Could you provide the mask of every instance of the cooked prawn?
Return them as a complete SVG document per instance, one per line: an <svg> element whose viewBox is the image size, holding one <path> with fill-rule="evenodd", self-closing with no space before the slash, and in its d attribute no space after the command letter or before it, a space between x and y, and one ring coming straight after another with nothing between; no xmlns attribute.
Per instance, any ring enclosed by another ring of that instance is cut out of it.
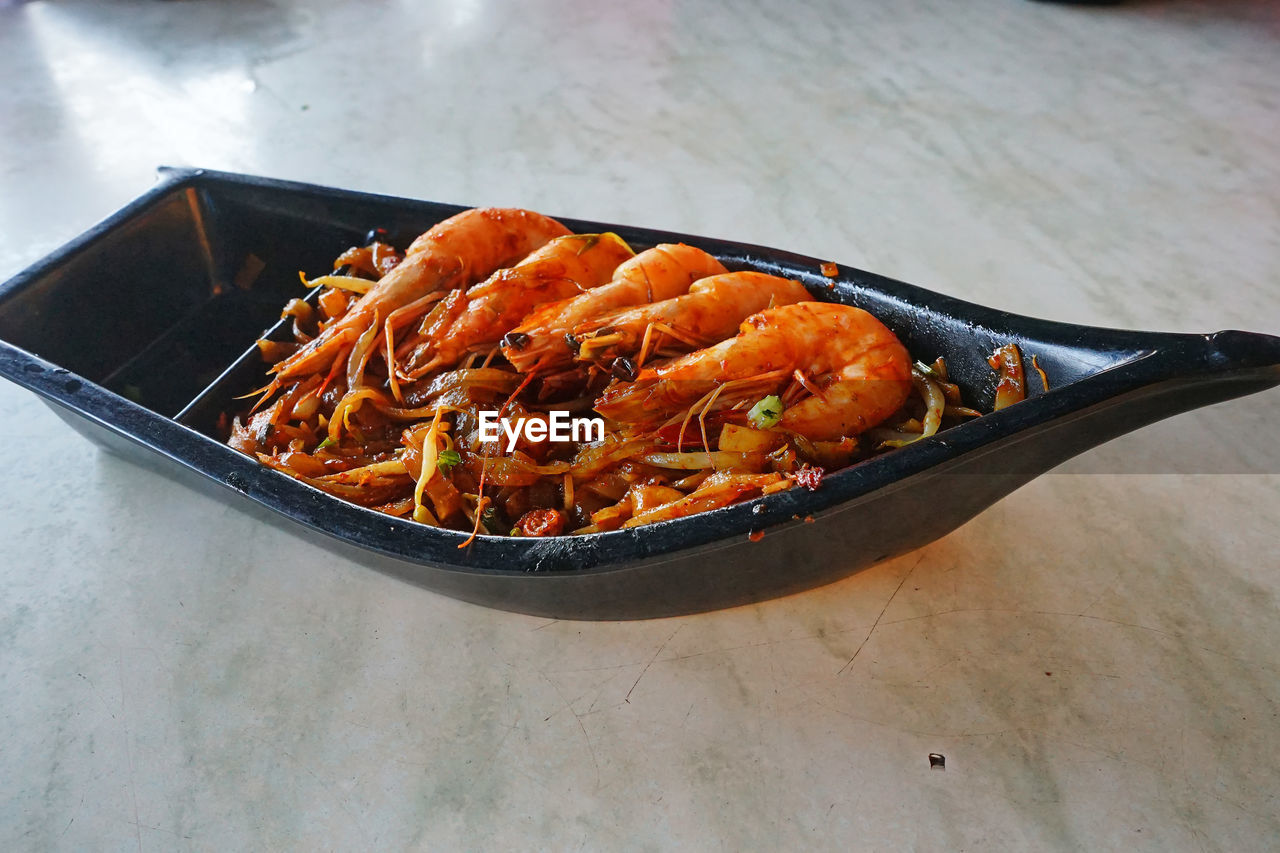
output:
<svg viewBox="0 0 1280 853"><path fill-rule="evenodd" d="M454 365L467 353L490 348L540 304L560 301L608 282L619 265L635 254L616 233L560 236L536 250L516 266L498 271L482 283L467 290L455 290L428 314L421 335L405 342L402 350L413 349L400 372L400 379L414 379L440 367Z"/></svg>
<svg viewBox="0 0 1280 853"><path fill-rule="evenodd" d="M647 356L680 354L711 345L732 336L746 317L766 308L812 300L806 287L795 281L754 271L743 271L710 276L694 282L685 295L617 311L583 322L574 328L573 335L580 343L578 359L584 361L609 361L620 356L639 355L638 363L642 366Z"/></svg>
<svg viewBox="0 0 1280 853"><path fill-rule="evenodd" d="M686 293L693 282L705 277L727 272L721 263L703 250L684 244L661 244L636 255L620 265L609 283L564 301L543 306L524 319L504 342L503 353L511 364L522 373L541 372L570 365L574 357L574 350L566 338L579 324L614 310L667 299Z"/></svg>
<svg viewBox="0 0 1280 853"><path fill-rule="evenodd" d="M830 440L858 434L884 421L903 405L911 388L911 362L906 350L893 333L867 311L842 304L803 302L764 310L745 319L735 337L639 373L635 382L610 387L595 403L597 412L622 423L643 424L671 416L688 418L692 407L702 404L705 411L718 402L722 407L773 392L794 377L814 393L784 410L777 426L814 440Z"/></svg>
<svg viewBox="0 0 1280 853"><path fill-rule="evenodd" d="M467 210L435 225L412 242L403 261L384 276L350 308L345 315L294 354L273 367L276 379L268 389L274 390L287 380L328 370L350 350L378 315L384 317L433 293L467 287L570 231L557 221L537 213L520 209L487 208Z"/></svg>

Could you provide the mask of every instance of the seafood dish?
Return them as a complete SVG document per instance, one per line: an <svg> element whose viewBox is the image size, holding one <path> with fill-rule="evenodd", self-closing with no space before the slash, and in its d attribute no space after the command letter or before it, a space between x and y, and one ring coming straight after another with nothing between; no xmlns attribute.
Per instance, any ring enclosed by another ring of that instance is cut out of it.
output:
<svg viewBox="0 0 1280 853"><path fill-rule="evenodd" d="M519 214L441 234L439 226L468 211L460 206L196 169L165 170L157 186L0 286L0 377L34 391L67 424L106 449L295 534L299 542L449 596L492 607L558 618L610 619L667 616L747 603L812 588L935 541L1052 467L1103 442L1180 412L1273 388L1280 383L1280 337L1237 331L1185 335L1089 327L1014 315L849 266L773 248L612 223ZM883 378L885 385L844 420L844 392ZM565 418L605 428L548 440ZM786 330L819 329L833 336L821 346ZM874 352L857 346L858 336L885 344ZM497 433L475 445L483 420ZM892 333L910 361L868 317ZM335 253L357 248L334 268Z"/></svg>
<svg viewBox="0 0 1280 853"><path fill-rule="evenodd" d="M965 404L941 357L915 363L895 334L864 308L819 299L795 279L753 270L730 270L709 252L683 243L661 243L637 252L614 232L576 234L554 219L523 209L469 209L429 228L401 251L381 228L337 256L332 269L303 283L313 288L309 298L294 297L283 309L287 339L258 341L270 377L247 412L227 414L224 422L229 446L335 497L394 516L476 534L534 537L595 533L676 519L795 487L817 490L827 473L935 434L947 424L981 415ZM993 356L1003 378L996 409L1022 398L1023 371L1016 345Z"/></svg>

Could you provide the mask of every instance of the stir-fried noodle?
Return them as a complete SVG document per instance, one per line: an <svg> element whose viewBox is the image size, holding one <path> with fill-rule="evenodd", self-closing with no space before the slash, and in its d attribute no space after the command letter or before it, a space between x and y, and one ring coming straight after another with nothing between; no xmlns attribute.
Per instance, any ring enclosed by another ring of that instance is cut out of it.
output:
<svg viewBox="0 0 1280 853"><path fill-rule="evenodd" d="M321 288L314 304L295 298L282 311L292 322L292 341L259 341L271 377L249 412L230 420L229 444L268 465L339 498L389 514L475 534L542 536L605 531L674 519L786 489L820 487L824 473L933 434L946 424L981 414L965 406L944 362L914 363L893 333L869 313L855 307L816 301L800 283L758 272L728 272L715 257L685 244L665 244L637 253L615 234L572 234L558 222L526 210L469 210L432 228L400 253L379 234L338 256L332 271L308 282ZM1005 347L992 362L1002 373L1000 404L1022 392L1021 360Z"/></svg>

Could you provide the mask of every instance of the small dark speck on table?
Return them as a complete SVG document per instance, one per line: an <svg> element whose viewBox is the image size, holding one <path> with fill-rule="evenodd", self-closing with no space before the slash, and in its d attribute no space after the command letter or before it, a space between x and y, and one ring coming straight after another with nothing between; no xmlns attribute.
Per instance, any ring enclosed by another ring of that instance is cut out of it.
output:
<svg viewBox="0 0 1280 853"><path fill-rule="evenodd" d="M945 770L945 758L943 755L936 753L930 753L928 756L931 769L940 770Z"/></svg>

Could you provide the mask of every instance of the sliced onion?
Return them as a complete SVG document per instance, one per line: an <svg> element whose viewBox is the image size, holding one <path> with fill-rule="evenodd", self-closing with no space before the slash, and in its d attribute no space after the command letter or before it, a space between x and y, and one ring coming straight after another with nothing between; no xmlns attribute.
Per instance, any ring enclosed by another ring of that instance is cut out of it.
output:
<svg viewBox="0 0 1280 853"><path fill-rule="evenodd" d="M927 409L922 426L922 437L930 436L936 433L940 427L943 413L946 406L945 395L935 382L922 374L913 374L913 378L925 401Z"/></svg>
<svg viewBox="0 0 1280 853"><path fill-rule="evenodd" d="M337 473L324 475L314 478L323 481L348 483L357 481L365 477L393 477L407 474L408 472L404 462L399 459L395 459L370 464L365 466Z"/></svg>
<svg viewBox="0 0 1280 853"><path fill-rule="evenodd" d="M642 455L640 461L657 467L682 470L718 469L756 467L763 463L764 454L755 452L741 453L727 451L659 452Z"/></svg>
<svg viewBox="0 0 1280 853"><path fill-rule="evenodd" d="M365 294L376 282L366 279L348 276L332 275L324 275L308 281L304 279L308 286L329 287L344 290L358 294Z"/></svg>
<svg viewBox="0 0 1280 853"><path fill-rule="evenodd" d="M997 349L988 360L992 369L998 371L1000 376L995 395L994 410L998 411L1025 399L1026 387L1021 355L1020 351L1016 344L1011 343Z"/></svg>
<svg viewBox="0 0 1280 853"><path fill-rule="evenodd" d="M374 350L377 339L382 331L379 325L377 311L375 310L372 325L359 336L349 356L347 367L347 385L349 389L354 389L362 386L363 373Z"/></svg>

